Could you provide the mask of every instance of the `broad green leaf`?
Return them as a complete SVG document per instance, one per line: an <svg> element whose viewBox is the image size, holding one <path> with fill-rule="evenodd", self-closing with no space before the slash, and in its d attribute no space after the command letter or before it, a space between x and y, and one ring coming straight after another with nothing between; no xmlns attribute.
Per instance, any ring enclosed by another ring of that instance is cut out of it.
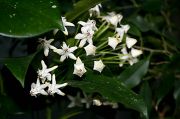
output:
<svg viewBox="0 0 180 119"><path fill-rule="evenodd" d="M147 119L148 119L147 110L147 108L142 98L142 97L135 93L124 85L120 80L117 80L111 77L108 77L100 75L91 74L87 74L85 79L84 79L81 81L68 82L70 83L68 84L74 87L77 87L81 89L86 92L92 93L95 92L99 93L103 96L108 100L121 103L125 105L127 107L138 111Z"/></svg>
<svg viewBox="0 0 180 119"><path fill-rule="evenodd" d="M149 24L143 17L139 16L134 16L136 17L129 18L129 21L139 28L142 32L146 32L150 30L150 25Z"/></svg>
<svg viewBox="0 0 180 119"><path fill-rule="evenodd" d="M28 70L29 65L36 54L33 54L25 57L11 58L9 58L5 59L4 62L5 65L11 72L21 84L23 86L24 86L24 82L27 70Z"/></svg>
<svg viewBox="0 0 180 119"><path fill-rule="evenodd" d="M0 35L2 35L10 37L30 37L41 34L45 32L49 31L56 28L63 29L61 19L60 13L59 6L56 0L0 0Z"/></svg>
<svg viewBox="0 0 180 119"><path fill-rule="evenodd" d="M148 109L148 114L150 114L152 107L152 94L151 89L147 81L145 81L142 85L140 91L140 95L142 95L142 97L143 97Z"/></svg>
<svg viewBox="0 0 180 119"><path fill-rule="evenodd" d="M122 72L117 78L118 79L122 81L127 87L132 88L138 85L140 82L143 76L147 73L149 64L149 60L147 59L140 61L132 66L129 67Z"/></svg>
<svg viewBox="0 0 180 119"><path fill-rule="evenodd" d="M139 30L135 25L131 24L130 26L131 26L128 32L129 33L135 36L141 37L139 36L141 36L141 32Z"/></svg>
<svg viewBox="0 0 180 119"><path fill-rule="evenodd" d="M81 15L85 12L89 10L91 8L100 3L104 1L107 1L105 0L81 0L74 5L74 9L70 12L67 13L66 16L69 21L72 21Z"/></svg>

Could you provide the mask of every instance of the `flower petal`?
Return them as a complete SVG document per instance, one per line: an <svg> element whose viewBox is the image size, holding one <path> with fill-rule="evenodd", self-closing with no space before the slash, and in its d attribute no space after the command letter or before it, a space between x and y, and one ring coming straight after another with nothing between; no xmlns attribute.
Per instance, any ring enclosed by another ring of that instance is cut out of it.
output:
<svg viewBox="0 0 180 119"><path fill-rule="evenodd" d="M132 48L131 51L132 58L133 57L137 57L143 53L141 50L136 49Z"/></svg>
<svg viewBox="0 0 180 119"><path fill-rule="evenodd" d="M77 46L76 46L69 48L69 52L74 52L77 48Z"/></svg>
<svg viewBox="0 0 180 119"><path fill-rule="evenodd" d="M133 38L127 37L126 38L126 44L128 48L130 48L134 45L136 44L137 40Z"/></svg>
<svg viewBox="0 0 180 119"><path fill-rule="evenodd" d="M87 39L82 39L80 42L79 47L82 48L85 44Z"/></svg>
<svg viewBox="0 0 180 119"><path fill-rule="evenodd" d="M70 53L68 54L69 58L70 58L74 60L76 60L77 59L74 54Z"/></svg>
<svg viewBox="0 0 180 119"><path fill-rule="evenodd" d="M115 49L118 44L118 40L116 38L112 37L108 37L108 45L111 46L115 51Z"/></svg>
<svg viewBox="0 0 180 119"><path fill-rule="evenodd" d="M62 55L60 58L61 63L62 62L66 59L66 55Z"/></svg>
<svg viewBox="0 0 180 119"><path fill-rule="evenodd" d="M75 37L75 39L82 39L86 37L84 34L78 33Z"/></svg>
<svg viewBox="0 0 180 119"><path fill-rule="evenodd" d="M44 50L44 55L47 57L49 53L49 47L45 47Z"/></svg>

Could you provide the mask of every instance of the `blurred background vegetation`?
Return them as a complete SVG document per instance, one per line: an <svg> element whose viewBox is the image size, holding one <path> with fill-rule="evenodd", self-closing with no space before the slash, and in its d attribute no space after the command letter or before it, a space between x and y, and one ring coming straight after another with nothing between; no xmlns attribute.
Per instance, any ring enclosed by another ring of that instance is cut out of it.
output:
<svg viewBox="0 0 180 119"><path fill-rule="evenodd" d="M177 0L108 0L102 3L102 11L106 12L115 11L122 14L124 17L123 23L128 23L131 27L129 34L141 41L142 49L144 51L143 58L151 56L149 69L148 72L140 83L131 88L136 92L142 95L148 107L149 119L180 119L180 51L180 13L179 15L180 7L180 2ZM32 83L27 81L37 77L32 75L34 70L29 69L26 77L25 88L23 89L17 80L12 75L3 64L0 64L0 115L0 119L51 119L47 116L51 113L52 119L68 119L66 118L75 119L139 119L138 112L126 108L120 104L120 108L117 109L113 109L109 107L91 107L90 109L80 108L76 108L68 109L67 107L69 100L65 97L60 97L56 96L56 98L48 97L49 102L43 97L34 98L29 95L30 83ZM46 36L51 37L51 32L48 32L39 36L31 38L11 38L3 36L0 36L0 58L25 56L36 51L37 43L38 38ZM68 17L68 13L72 12L74 8L73 4L79 1L77 0L59 0L61 15ZM72 20L74 22L87 18L89 12L85 12L82 16ZM58 38L63 38L63 36L54 36ZM72 88L68 90L73 92ZM51 109L49 112L49 106Z"/></svg>

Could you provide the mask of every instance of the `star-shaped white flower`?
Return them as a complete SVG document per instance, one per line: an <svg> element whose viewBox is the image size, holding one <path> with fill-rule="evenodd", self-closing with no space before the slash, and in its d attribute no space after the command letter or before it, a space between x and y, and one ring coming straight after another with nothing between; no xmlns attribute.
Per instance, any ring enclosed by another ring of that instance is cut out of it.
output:
<svg viewBox="0 0 180 119"><path fill-rule="evenodd" d="M68 99L71 101L68 106L68 108L72 108L78 106L78 107L82 107L83 106L81 100L80 94L79 91L75 97L74 97L70 95L67 95Z"/></svg>
<svg viewBox="0 0 180 119"><path fill-rule="evenodd" d="M114 38L116 37L108 37L108 45L111 46L115 51L116 46L122 41L122 39L118 37Z"/></svg>
<svg viewBox="0 0 180 119"><path fill-rule="evenodd" d="M125 47L121 49L122 54L124 55L119 58L123 61L118 65L121 67L123 66L124 62L128 61L130 65L134 65L133 64L138 62L138 59L137 58L132 56L132 54L133 53L135 53L133 55L135 56L139 56L140 55L139 52L141 51L136 51L138 52L134 51L133 47L131 50L131 53L128 53L126 47ZM133 48L133 51L132 50Z"/></svg>
<svg viewBox="0 0 180 119"><path fill-rule="evenodd" d="M128 48L130 48L136 44L137 40L133 38L131 38L127 36L126 39L126 44Z"/></svg>
<svg viewBox="0 0 180 119"><path fill-rule="evenodd" d="M35 96L35 98L38 94L47 95L49 94L44 90L47 86L47 84L40 84L39 77L36 82L36 84L34 83L31 84L31 88L30 92L31 96Z"/></svg>
<svg viewBox="0 0 180 119"><path fill-rule="evenodd" d="M69 22L68 23L65 17L62 17L62 22L64 26L64 31L62 32L66 35L68 35L68 31L66 27L67 26L75 26L73 23Z"/></svg>
<svg viewBox="0 0 180 119"><path fill-rule="evenodd" d="M89 55L95 55L96 50L96 46L93 45L93 44L89 44L85 47L84 48L86 52L87 57Z"/></svg>
<svg viewBox="0 0 180 119"><path fill-rule="evenodd" d="M81 31L83 27L87 27L88 29L92 29L94 31L98 30L97 29L96 25L96 21L94 20L88 20L87 22L81 21L80 21L77 23L83 26L81 29Z"/></svg>
<svg viewBox="0 0 180 119"><path fill-rule="evenodd" d="M63 44L62 49L54 49L53 51L59 54L60 56L61 54L60 61L62 62L67 58L72 58L70 59L76 60L76 56L72 53L77 49L77 46L71 47L69 49L69 45L68 47L67 45L64 41Z"/></svg>
<svg viewBox="0 0 180 119"><path fill-rule="evenodd" d="M86 95L85 91L84 93L83 91L84 98L81 99L81 103L84 103L86 108L88 108L86 109L90 108L90 106L92 103L92 97L91 99L92 95Z"/></svg>
<svg viewBox="0 0 180 119"><path fill-rule="evenodd" d="M46 38L39 38L39 41L44 49L44 55L47 56L48 56L49 52L49 49L55 49L57 48L51 45L51 43L55 40L53 39L46 40Z"/></svg>
<svg viewBox="0 0 180 119"><path fill-rule="evenodd" d="M125 32L126 34L130 27L129 25L128 25L120 25L122 26L115 29L121 40L123 39L124 35Z"/></svg>
<svg viewBox="0 0 180 119"><path fill-rule="evenodd" d="M52 84L49 84L48 87L48 92L50 95L54 95L56 93L62 96L63 96L66 94L62 92L59 88L62 88L68 85L68 83L58 84L56 84L55 74L53 74L52 77Z"/></svg>
<svg viewBox="0 0 180 119"><path fill-rule="evenodd" d="M107 16L102 16L102 20L104 20L109 23L116 27L117 27L118 23L120 23L123 17L121 14L117 14L114 12L110 12L110 14L109 12Z"/></svg>
<svg viewBox="0 0 180 119"><path fill-rule="evenodd" d="M90 17L94 15L96 16L100 16L100 9L102 6L103 5L99 4L94 7L90 9L89 10Z"/></svg>
<svg viewBox="0 0 180 119"><path fill-rule="evenodd" d="M43 84L46 79L49 81L51 81L51 76L50 72L56 69L58 66L54 66L50 68L47 68L47 67L44 61L42 59L41 62L42 67L41 71L40 68L37 72L38 74L38 78L40 78L42 80Z"/></svg>
<svg viewBox="0 0 180 119"><path fill-rule="evenodd" d="M82 33L78 33L75 37L75 39L77 39L81 40L79 46L80 48L84 46L87 41L89 44L93 44L92 37L93 39L94 31L92 30L93 29L87 26L86 27L82 27L81 30Z"/></svg>
<svg viewBox="0 0 180 119"><path fill-rule="evenodd" d="M101 73L105 66L102 61L103 60L98 60L100 61L94 61L94 65L93 70L99 71Z"/></svg>
<svg viewBox="0 0 180 119"><path fill-rule="evenodd" d="M83 74L86 73L86 70L84 66L84 63L82 63L81 59L78 57L76 61L76 64L74 64L74 70L73 74L78 75L80 77L82 77Z"/></svg>

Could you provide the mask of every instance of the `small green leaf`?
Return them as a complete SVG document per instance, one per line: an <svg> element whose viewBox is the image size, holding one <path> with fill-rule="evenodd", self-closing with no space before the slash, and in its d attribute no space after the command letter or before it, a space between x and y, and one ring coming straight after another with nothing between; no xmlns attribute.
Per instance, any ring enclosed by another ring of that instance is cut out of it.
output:
<svg viewBox="0 0 180 119"><path fill-rule="evenodd" d="M120 74L117 78L118 79L122 81L127 87L132 88L138 85L140 82L143 76L147 73L149 64L149 60L147 59L140 61L132 66L129 67Z"/></svg>
<svg viewBox="0 0 180 119"><path fill-rule="evenodd" d="M10 37L30 37L41 34L45 32L49 31L56 28L63 29L61 19L60 13L59 6L56 0L50 0L52 1L46 0L1 0L0 3L0 35L2 35Z"/></svg>
<svg viewBox="0 0 180 119"><path fill-rule="evenodd" d="M17 79L21 84L24 88L24 82L27 70L28 70L29 65L36 54L37 53L24 57L12 58L6 58L4 61L5 66L6 66Z"/></svg>
<svg viewBox="0 0 180 119"><path fill-rule="evenodd" d="M91 8L100 3L104 1L107 1L105 0L81 0L74 5L74 9L70 12L67 13L66 16L69 21L72 21L78 17Z"/></svg>
<svg viewBox="0 0 180 119"><path fill-rule="evenodd" d="M125 105L126 107L139 111L143 115L145 119L148 119L147 108L142 98L142 97L135 93L124 85L120 80L113 79L112 77L108 77L100 75L91 74L87 74L86 77L87 78L82 80L84 81L79 81L69 82L69 86L70 85L74 87L77 87L81 89L86 92L92 93L95 92L99 93L103 96L108 100L121 103Z"/></svg>

